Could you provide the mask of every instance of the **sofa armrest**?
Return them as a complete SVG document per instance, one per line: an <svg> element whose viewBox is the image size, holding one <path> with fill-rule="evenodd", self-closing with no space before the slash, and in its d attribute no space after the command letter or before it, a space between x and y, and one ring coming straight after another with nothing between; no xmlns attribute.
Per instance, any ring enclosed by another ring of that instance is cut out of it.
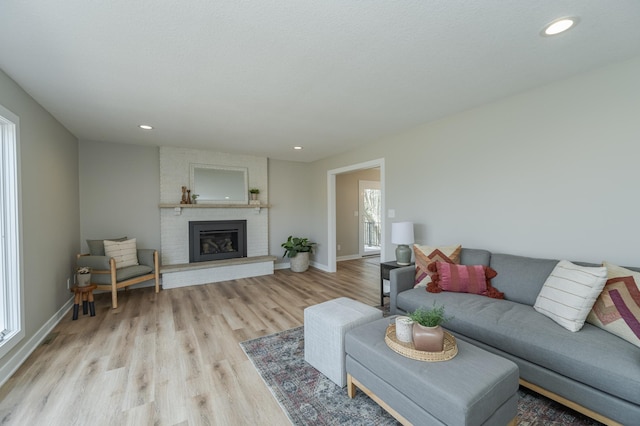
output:
<svg viewBox="0 0 640 426"><path fill-rule="evenodd" d="M415 281L415 265L394 269L390 271L390 314L393 315L397 314L397 295L401 292L413 288Z"/></svg>
<svg viewBox="0 0 640 426"><path fill-rule="evenodd" d="M77 260L77 267L89 267L92 271L96 271L100 270L105 271L110 271L110 257L106 256L79 255L78 255Z"/></svg>
<svg viewBox="0 0 640 426"><path fill-rule="evenodd" d="M151 267L155 270L155 262L154 255L157 251L154 249L137 249L137 253L138 259L139 264Z"/></svg>

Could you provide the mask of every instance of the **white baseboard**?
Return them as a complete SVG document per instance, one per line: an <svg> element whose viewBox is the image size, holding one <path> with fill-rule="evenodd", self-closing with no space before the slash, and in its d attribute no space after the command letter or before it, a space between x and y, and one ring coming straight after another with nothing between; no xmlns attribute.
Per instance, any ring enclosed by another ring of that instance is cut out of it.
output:
<svg viewBox="0 0 640 426"><path fill-rule="evenodd" d="M349 255L341 256L336 258L336 261L340 262L341 261L353 260L358 259L362 259L363 257L358 254L353 254L355 255Z"/></svg>
<svg viewBox="0 0 640 426"><path fill-rule="evenodd" d="M67 313L73 304L74 298L72 296L32 337L5 363L0 368L0 386L2 386L17 370L26 360L29 356L49 334Z"/></svg>
<svg viewBox="0 0 640 426"><path fill-rule="evenodd" d="M314 261L310 261L310 266L321 270L325 272L329 272L328 268L326 265L320 264ZM284 269L289 269L291 264L287 263L277 263L273 266L275 270Z"/></svg>
<svg viewBox="0 0 640 426"><path fill-rule="evenodd" d="M330 272L328 266L323 264L320 264L314 261L310 261L310 266L312 266L325 272Z"/></svg>

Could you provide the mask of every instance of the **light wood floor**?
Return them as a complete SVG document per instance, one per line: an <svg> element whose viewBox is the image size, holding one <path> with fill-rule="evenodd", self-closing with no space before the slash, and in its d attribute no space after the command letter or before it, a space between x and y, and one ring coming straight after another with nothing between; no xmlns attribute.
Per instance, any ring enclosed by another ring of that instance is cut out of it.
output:
<svg viewBox="0 0 640 426"><path fill-rule="evenodd" d="M71 312L58 324L47 341L38 347L25 363L0 390L0 424L17 425L288 425L289 421L240 347L239 342L302 325L304 307L345 295L373 306L379 305L379 271L378 258L340 262L337 273L329 274L312 268L301 275L280 269L273 275L163 291L156 295L151 288L132 290L119 294L119 309L111 310L109 294L96 295L96 317L80 315L77 321L71 321Z"/></svg>

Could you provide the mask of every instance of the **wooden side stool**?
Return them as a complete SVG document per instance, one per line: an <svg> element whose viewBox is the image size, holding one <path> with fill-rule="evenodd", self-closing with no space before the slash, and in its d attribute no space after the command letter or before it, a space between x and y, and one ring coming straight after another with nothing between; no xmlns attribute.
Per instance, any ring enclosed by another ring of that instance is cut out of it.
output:
<svg viewBox="0 0 640 426"><path fill-rule="evenodd" d="M83 308L83 314L86 315L88 306L90 312L90 316L95 316L95 306L93 294L93 290L94 290L98 287L95 283L90 285L82 287L75 285L70 289L74 292L74 298L73 315L72 320L77 320L78 316L79 306L80 301L82 300Z"/></svg>

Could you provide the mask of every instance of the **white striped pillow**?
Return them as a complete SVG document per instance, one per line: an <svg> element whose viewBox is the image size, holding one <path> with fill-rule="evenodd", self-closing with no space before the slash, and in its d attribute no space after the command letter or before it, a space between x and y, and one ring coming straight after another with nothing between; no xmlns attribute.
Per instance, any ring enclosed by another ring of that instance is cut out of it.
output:
<svg viewBox="0 0 640 426"><path fill-rule="evenodd" d="M116 263L116 269L120 269L129 266L139 265L137 255L136 238L118 242L120 241L113 241L105 240L104 243L105 255L114 258Z"/></svg>
<svg viewBox="0 0 640 426"><path fill-rule="evenodd" d="M569 331L575 332L580 330L583 326L586 318L603 289L607 279L607 267L583 267L561 259L545 282L537 298L534 309L542 314L547 316Z"/></svg>

